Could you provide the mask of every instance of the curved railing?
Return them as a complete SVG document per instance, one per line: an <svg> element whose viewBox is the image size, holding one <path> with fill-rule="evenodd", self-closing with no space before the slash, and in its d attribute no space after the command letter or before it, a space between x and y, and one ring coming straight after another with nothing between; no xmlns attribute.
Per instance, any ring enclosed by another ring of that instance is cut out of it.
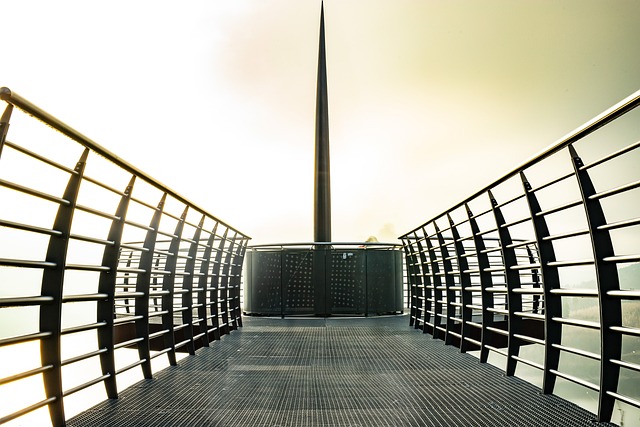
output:
<svg viewBox="0 0 640 427"><path fill-rule="evenodd" d="M401 245L391 243L369 242L309 242L305 243L281 243L249 246L247 254L244 293L244 309L247 314L258 315L278 315L283 318L290 315L313 315L317 316L348 315L393 314L402 313L405 306L402 254Z"/></svg>
<svg viewBox="0 0 640 427"><path fill-rule="evenodd" d="M138 366L144 379L153 377L155 359L166 354L170 364L176 364L176 351L194 353L195 349L241 325L240 288L242 264L249 237L222 221L54 117L6 88L1 88L0 98L8 104L0 120L0 264L0 399L2 403L1 424L22 416L24 421L48 408L52 425L65 425L65 403L79 392L102 390L104 397L116 398L119 388L115 380ZM6 138L15 131L24 142L18 144ZM26 117L33 116L58 133ZM12 115L12 133L7 133Z"/></svg>
<svg viewBox="0 0 640 427"><path fill-rule="evenodd" d="M455 345L463 352L477 350L481 362L492 360L503 365L507 375L519 375L539 384L543 392L559 394L596 412L600 421L609 421L622 411L630 411L637 415L640 407L640 296L640 159L640 110L634 110L640 103L638 91L503 177L402 236L411 290L411 325Z"/></svg>

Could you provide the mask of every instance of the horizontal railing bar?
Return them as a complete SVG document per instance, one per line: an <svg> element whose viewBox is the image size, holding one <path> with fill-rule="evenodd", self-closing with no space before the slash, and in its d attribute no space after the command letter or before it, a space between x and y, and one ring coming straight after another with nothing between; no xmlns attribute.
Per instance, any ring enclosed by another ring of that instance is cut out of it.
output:
<svg viewBox="0 0 640 427"><path fill-rule="evenodd" d="M557 349L570 353L586 357L595 360L600 361L602 357L598 354L584 350L566 346L554 343L552 346Z"/></svg>
<svg viewBox="0 0 640 427"><path fill-rule="evenodd" d="M106 322L102 321L103 322L99 322L88 324L65 328L61 330L61 334L63 335L97 329L106 326L107 324Z"/></svg>
<svg viewBox="0 0 640 427"><path fill-rule="evenodd" d="M506 357L508 357L508 356L507 352L500 349L496 347L489 345L485 345L485 348L502 355Z"/></svg>
<svg viewBox="0 0 640 427"><path fill-rule="evenodd" d="M504 247L509 248L518 248L523 246L527 246L536 244L536 241L534 240L526 240L528 241L515 242Z"/></svg>
<svg viewBox="0 0 640 427"><path fill-rule="evenodd" d="M6 384L26 378L36 375L40 374L53 368L53 365L46 365L26 371L4 378L0 378L0 386Z"/></svg>
<svg viewBox="0 0 640 427"><path fill-rule="evenodd" d="M122 191L114 188L98 180L86 175L83 175L83 180L85 180L102 188L120 196L125 196L125 193Z"/></svg>
<svg viewBox="0 0 640 427"><path fill-rule="evenodd" d="M19 145L9 141L5 140L4 145L9 147L26 155L49 165L68 173L72 174L76 174L76 171L72 168L65 166L38 154Z"/></svg>
<svg viewBox="0 0 640 427"><path fill-rule="evenodd" d="M168 329L164 329L153 333L151 333L149 335L149 339L151 340L159 337L165 335L171 331Z"/></svg>
<svg viewBox="0 0 640 427"><path fill-rule="evenodd" d="M530 217L526 217L524 218L500 225L501 228L507 228L524 223L528 221L532 221Z"/></svg>
<svg viewBox="0 0 640 427"><path fill-rule="evenodd" d="M501 335L508 336L509 332L508 331L493 327L488 326L486 329L493 332Z"/></svg>
<svg viewBox="0 0 640 427"><path fill-rule="evenodd" d="M0 220L0 226L32 232L41 234L45 234L53 236L61 236L62 234L60 231L26 224L18 223L1 219Z"/></svg>
<svg viewBox="0 0 640 427"><path fill-rule="evenodd" d="M589 200L596 200L608 197L622 193L630 190L635 189L640 187L640 180L626 184L612 189L595 194L589 197Z"/></svg>
<svg viewBox="0 0 640 427"><path fill-rule="evenodd" d="M583 386L598 392L600 391L600 387L597 385L590 382L568 374L563 373L554 369L550 369L551 373L559 377L575 383Z"/></svg>
<svg viewBox="0 0 640 427"><path fill-rule="evenodd" d="M75 234L72 234L69 236L71 239L83 241L91 243L95 243L107 246L112 246L115 244L114 241L111 241L92 237L88 236L79 235Z"/></svg>
<svg viewBox="0 0 640 427"><path fill-rule="evenodd" d="M594 329L600 329L600 324L596 322L582 320L557 317L553 317L552 320L558 323L564 324L572 326L584 327Z"/></svg>
<svg viewBox="0 0 640 427"><path fill-rule="evenodd" d="M63 397L66 397L103 381L106 379L111 377L111 374L106 374L80 385L77 386L63 392Z"/></svg>
<svg viewBox="0 0 640 427"><path fill-rule="evenodd" d="M22 260L12 259L0 258L0 265L12 267L37 268L56 268L56 263L44 261Z"/></svg>
<svg viewBox="0 0 640 427"><path fill-rule="evenodd" d="M534 193L548 187L564 180L572 177L576 174L572 171L553 180L537 187L532 188L529 192Z"/></svg>
<svg viewBox="0 0 640 427"><path fill-rule="evenodd" d="M552 261L545 264L549 267L564 267L577 266L590 265L594 264L594 263L593 259L584 259L580 260L574 260L556 261Z"/></svg>
<svg viewBox="0 0 640 427"><path fill-rule="evenodd" d="M589 230L578 230L570 232L549 236L543 237L542 240L545 241L551 241L561 239L574 237L582 235L589 234Z"/></svg>
<svg viewBox="0 0 640 427"><path fill-rule="evenodd" d="M541 339L536 338L525 335L519 334L514 334L514 337L519 339L523 341L527 341L527 342L541 345L545 345L545 341Z"/></svg>
<svg viewBox="0 0 640 427"><path fill-rule="evenodd" d="M620 263L635 262L640 261L640 254L635 254L637 255L624 255L607 257L603 258L603 261L608 262Z"/></svg>
<svg viewBox="0 0 640 427"><path fill-rule="evenodd" d="M597 228L599 231L617 229L640 224L640 218L632 218L634 219L630 219L616 222L602 225Z"/></svg>
<svg viewBox="0 0 640 427"><path fill-rule="evenodd" d="M540 287L536 288L525 288L521 287L519 288L514 288L512 291L517 294L534 295L540 295L544 293L544 289Z"/></svg>
<svg viewBox="0 0 640 427"><path fill-rule="evenodd" d="M589 169L606 162L617 157L626 153L632 151L640 146L640 141L637 142L619 150L604 157L600 159L584 165L579 170L585 170Z"/></svg>
<svg viewBox="0 0 640 427"><path fill-rule="evenodd" d="M155 231L153 228L146 225L141 224L133 221L128 220L124 220L125 224L138 228L148 231Z"/></svg>
<svg viewBox="0 0 640 427"><path fill-rule="evenodd" d="M640 401L636 400L632 398L615 392L609 391L605 392L610 396L614 397L616 399L638 408L640 408Z"/></svg>
<svg viewBox="0 0 640 427"><path fill-rule="evenodd" d="M520 317L526 318L534 320L544 321L545 320L545 316L541 314L539 314L528 312L515 312L514 314Z"/></svg>
<svg viewBox="0 0 640 427"><path fill-rule="evenodd" d="M612 331L620 333L626 335L640 336L640 329L636 328L629 327L623 326L611 326L609 329Z"/></svg>
<svg viewBox="0 0 640 427"><path fill-rule="evenodd" d="M540 217L549 215L578 206L582 205L584 201L580 200L576 200L553 208L536 213L535 215Z"/></svg>
<svg viewBox="0 0 640 427"><path fill-rule="evenodd" d="M120 247L127 249L143 252L148 252L149 250L150 249L140 246L138 246L125 243L121 243Z"/></svg>
<svg viewBox="0 0 640 427"><path fill-rule="evenodd" d="M143 359L132 363L117 370L116 371L116 375L120 375L120 374L132 369L147 362L147 359Z"/></svg>
<svg viewBox="0 0 640 427"><path fill-rule="evenodd" d="M640 299L640 290L613 290L607 292L608 297L609 296L618 297L622 299Z"/></svg>
<svg viewBox="0 0 640 427"><path fill-rule="evenodd" d="M31 405L27 407L8 415L0 418L0 424L5 423L31 412L48 405L56 401L58 399L55 397L51 397Z"/></svg>
<svg viewBox="0 0 640 427"><path fill-rule="evenodd" d="M538 269L541 267L539 263L532 263L528 264L524 264L514 265L509 268L512 270L521 270L534 269Z"/></svg>
<svg viewBox="0 0 640 427"><path fill-rule="evenodd" d="M10 189L30 195L38 198L53 202L62 205L67 206L71 205L69 201L40 191L4 180L0 178L0 185Z"/></svg>
<svg viewBox="0 0 640 427"><path fill-rule="evenodd" d="M623 367L627 369L633 370L637 372L640 372L640 365L633 363L620 360L612 359L610 359L610 362L619 366Z"/></svg>
<svg viewBox="0 0 640 427"><path fill-rule="evenodd" d="M499 209L512 203L521 199L525 196L524 194L520 194L520 195L515 196L505 202L499 203L495 206L495 209Z"/></svg>
<svg viewBox="0 0 640 427"><path fill-rule="evenodd" d="M46 304L53 302L54 298L50 296L25 296L21 297L4 297L0 298L0 308L3 307L32 306Z"/></svg>
<svg viewBox="0 0 640 427"><path fill-rule="evenodd" d="M114 215L100 211L100 210L79 204L76 204L76 209L98 216L114 221L116 221L120 220L120 218Z"/></svg>
<svg viewBox="0 0 640 427"><path fill-rule="evenodd" d="M114 350L126 347L128 347L144 340L143 339L142 337L138 337L130 340L121 342L114 345Z"/></svg>
<svg viewBox="0 0 640 427"><path fill-rule="evenodd" d="M598 291L594 289L581 289L559 288L551 289L550 292L551 294L563 296L584 297L598 297Z"/></svg>
<svg viewBox="0 0 640 427"><path fill-rule="evenodd" d="M107 348L103 348L94 351L67 359L62 361L61 364L63 366L78 362L84 360L94 357L107 352Z"/></svg>
<svg viewBox="0 0 640 427"><path fill-rule="evenodd" d="M106 272L110 271L110 267L106 266L87 265L73 264L67 264L65 267L66 270L88 271L99 272Z"/></svg>
<svg viewBox="0 0 640 427"><path fill-rule="evenodd" d="M536 368L540 370L544 370L544 366L535 362L525 359L519 356L513 355L512 354L511 358L519 362L521 362L529 366Z"/></svg>
<svg viewBox="0 0 640 427"><path fill-rule="evenodd" d="M142 274L146 273L146 270L144 269L135 268L125 267L119 267L115 269L118 272L129 273L138 274Z"/></svg>
<svg viewBox="0 0 640 427"><path fill-rule="evenodd" d="M97 293L93 294L88 294L68 295L62 297L62 303L77 302L100 301L108 298L108 294L104 293Z"/></svg>
<svg viewBox="0 0 640 427"><path fill-rule="evenodd" d="M17 344L37 340L43 338L51 337L52 333L50 332L38 332L34 333L16 336L0 339L0 347L8 345Z"/></svg>

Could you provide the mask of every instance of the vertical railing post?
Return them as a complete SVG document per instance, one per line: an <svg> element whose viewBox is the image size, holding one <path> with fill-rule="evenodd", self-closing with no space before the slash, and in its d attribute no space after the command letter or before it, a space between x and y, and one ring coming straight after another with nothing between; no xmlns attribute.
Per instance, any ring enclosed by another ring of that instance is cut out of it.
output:
<svg viewBox="0 0 640 427"><path fill-rule="evenodd" d="M228 231L225 235L225 240L229 243L225 247L225 253L220 279L219 293L220 299L220 313L222 320L222 334L229 334L231 330L229 315L229 302L228 298L229 294L229 277L232 258L235 242L233 238L228 238Z"/></svg>
<svg viewBox="0 0 640 427"><path fill-rule="evenodd" d="M505 371L507 376L514 376L517 360L513 357L519 355L520 342L514 335L521 331L521 318L514 313L522 311L522 300L520 295L515 293L512 289L520 288L521 284L519 272L513 268L517 266L517 257L514 248L509 246L513 243L502 212L493 194L489 191L488 193L490 198L498 232L505 274L505 279L507 291L508 331L507 358Z"/></svg>
<svg viewBox="0 0 640 427"><path fill-rule="evenodd" d="M212 276L211 300L210 310L212 315L214 340L221 340L221 330L219 314L221 276L223 269L223 260L222 262L228 232L228 228L226 228L222 236L219 236L220 239L217 250L213 268L215 272Z"/></svg>
<svg viewBox="0 0 640 427"><path fill-rule="evenodd" d="M52 334L40 340L42 366L51 366L52 368L43 372L44 387L47 398L56 398L49 405L50 418L54 426L65 426L65 416L63 398L61 347L62 313L62 303L65 267L72 221L89 150L85 149L75 167L64 192L63 199L68 202L60 205L52 228L62 234L50 236L46 257L46 262L52 263L56 267L44 269L41 288L41 295L53 298L52 303L41 305L39 327L41 332L49 332Z"/></svg>
<svg viewBox="0 0 640 427"><path fill-rule="evenodd" d="M449 253L448 247L440 230L435 221L433 224L435 228L440 251L440 255L443 265L444 282L446 301L446 313L445 334L444 343L450 346L453 337L452 333L454 328L454 320L453 320L456 310L453 304L455 301L455 291L451 289L455 284L455 279L453 275L453 269Z"/></svg>
<svg viewBox="0 0 640 427"><path fill-rule="evenodd" d="M232 329L236 330L238 327L242 327L242 316L240 304L240 291L242 267L244 256L248 242L236 233L233 240L239 241L236 245L236 251L232 259L232 264L230 270L231 303L231 313Z"/></svg>
<svg viewBox="0 0 640 427"><path fill-rule="evenodd" d="M161 300L162 310L165 314L161 315L162 327L165 332L163 336L164 348L168 350L167 355L170 365L177 366L176 351L175 346L176 344L174 330L174 315L175 311L174 307L176 274L178 257L184 224L188 209L187 205L177 224L166 255L165 270L170 273L162 277L162 295Z"/></svg>
<svg viewBox="0 0 640 427"><path fill-rule="evenodd" d="M0 156L1 158L4 145L8 131L10 118L13 110L13 105L9 104L8 103L0 119Z"/></svg>
<svg viewBox="0 0 640 427"><path fill-rule="evenodd" d="M492 275L489 269L491 266L486 246L475 217L467 204L464 205L468 216L474 244L476 256L478 261L478 266L481 291L482 320L481 337L480 362L485 364L488 359L489 350L486 346L488 340L489 332L487 328L493 327L494 323L494 314L488 309L493 308L493 298L491 294L487 289L493 286L493 280Z"/></svg>
<svg viewBox="0 0 640 427"><path fill-rule="evenodd" d="M553 393L556 380L556 376L553 372L558 370L560 351L554 344L561 345L562 325L552 319L562 317L562 305L561 296L553 294L551 290L560 288L560 280L557 267L548 264L557 260L552 241L548 240L550 233L544 216L540 215L542 209L532 188L525 175L520 173L533 224L538 250L538 255L543 286L544 304L544 315L545 349L542 391L546 394Z"/></svg>
<svg viewBox="0 0 640 427"><path fill-rule="evenodd" d="M416 257L411 239L407 237L402 239L405 255L409 289L410 295L410 303L409 326L414 326L415 329L419 328L418 313L421 309L419 300L418 291L420 287L420 278L418 275L418 262Z"/></svg>
<svg viewBox="0 0 640 427"><path fill-rule="evenodd" d="M136 318L135 322L136 336L142 340L137 344L139 357L144 378L148 379L152 378L150 347L149 330L149 310L151 279L158 231L167 194L168 193L164 193L155 211L145 238L143 246L146 250L141 255L139 267L143 272L139 273L136 285L136 291L144 296L135 299L135 314Z"/></svg>
<svg viewBox="0 0 640 427"><path fill-rule="evenodd" d="M620 367L610 360L621 360L622 344L622 335L610 327L622 325L622 311L620 299L608 297L607 292L621 289L616 263L607 263L605 259L615 255L614 249L609 231L599 228L607 224L604 212L596 194L596 190L582 160L573 146L569 144L569 149L576 177L579 185L590 234L594 259L599 301L601 348L600 384L598 414L598 421L610 421L616 399L608 393L616 392L619 379Z"/></svg>
<svg viewBox="0 0 640 427"><path fill-rule="evenodd" d="M105 327L98 329L98 347L107 351L99 356L103 375L109 375L104 383L108 398L114 399L118 397L118 393L116 380L114 327L115 295L120 252L126 215L136 177L133 175L122 196L115 213L115 217L110 228L107 240L114 243L105 247L101 265L109 267L109 270L100 273L98 288L98 292L108 295L106 299L97 302L97 321L106 323Z"/></svg>
<svg viewBox="0 0 640 427"><path fill-rule="evenodd" d="M441 319L444 314L442 301L443 295L441 288L442 282L440 274L440 270L437 259L437 255L426 230L424 230L426 244L429 257L429 261L431 273L431 276L433 280L433 334L432 333L433 338L439 338L441 332L439 328L441 327Z"/></svg>
<svg viewBox="0 0 640 427"><path fill-rule="evenodd" d="M464 353L468 350L469 344L466 339L470 334L470 326L469 324L472 320L472 311L470 307L471 303L471 292L468 290L471 285L471 279L468 262L465 256L465 251L463 243L460 239L460 235L454 222L449 214L446 214L451 228L452 234L455 244L455 251L459 274L460 282L461 304L462 302L461 313L462 322L461 326L460 351Z"/></svg>
<svg viewBox="0 0 640 427"><path fill-rule="evenodd" d="M418 239L416 233L417 251L422 275L421 280L422 289L421 293L424 299L422 304L423 324L423 333L428 333L429 324L434 322L431 314L434 310L435 300L435 296L432 284L432 280L430 275L431 269L423 246L420 239ZM423 227L422 231L424 236L426 237L426 232Z"/></svg>
<svg viewBox="0 0 640 427"><path fill-rule="evenodd" d="M218 222L216 222L207 240L206 246L202 257L202 261L200 267L200 276L198 280L198 286L201 290L198 297L198 303L200 306L198 310L198 316L204 320L200 324L200 334L202 334L202 338L203 346L208 347L210 342L209 338L208 329L209 316L207 314L207 310L210 305L209 300L210 291L209 288L209 280L210 276L209 272L212 264L211 258L213 250L213 246Z"/></svg>
<svg viewBox="0 0 640 427"><path fill-rule="evenodd" d="M182 321L185 326L183 330L185 340L188 340L187 348L190 355L195 355L194 331L193 318L193 291L193 276L198 249L198 245L204 221L204 215L194 233L194 235L189 247L188 254L185 264L182 286L184 292L182 295ZM186 209L181 219L183 222L186 218Z"/></svg>

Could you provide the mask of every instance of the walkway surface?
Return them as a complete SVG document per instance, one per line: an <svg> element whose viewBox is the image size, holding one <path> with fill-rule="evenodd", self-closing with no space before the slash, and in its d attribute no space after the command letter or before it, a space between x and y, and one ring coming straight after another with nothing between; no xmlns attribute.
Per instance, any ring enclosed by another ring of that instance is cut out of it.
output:
<svg viewBox="0 0 640 427"><path fill-rule="evenodd" d="M114 427L163 426L279 427L328 426L336 427L403 426L613 426L593 422L594 415L557 397L540 394L539 389L517 378L504 376L501 370L489 364L480 364L477 359L409 327L407 316L352 319L294 319L244 318L244 327L192 356L157 374L155 379L142 381L121 393L120 399L104 402L69 421L68 426Z"/></svg>

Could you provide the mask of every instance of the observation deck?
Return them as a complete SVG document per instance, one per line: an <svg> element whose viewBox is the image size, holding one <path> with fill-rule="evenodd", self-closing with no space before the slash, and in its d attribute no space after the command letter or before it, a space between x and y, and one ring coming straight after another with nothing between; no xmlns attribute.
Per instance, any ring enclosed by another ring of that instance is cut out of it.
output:
<svg viewBox="0 0 640 427"><path fill-rule="evenodd" d="M210 213L7 88L1 88L0 99L7 104L0 119L0 232L5 243L0 259L0 424L72 426L304 426L613 425L640 425L640 185L639 154L640 90L486 187L401 236L404 315L369 318L256 318L243 316L243 267L250 237ZM41 125L51 137L12 141L11 118L20 115L15 127ZM78 406L78 398L97 395L102 404ZM332 277L324 275L322 285L332 287ZM372 308L369 299L352 307Z"/></svg>

